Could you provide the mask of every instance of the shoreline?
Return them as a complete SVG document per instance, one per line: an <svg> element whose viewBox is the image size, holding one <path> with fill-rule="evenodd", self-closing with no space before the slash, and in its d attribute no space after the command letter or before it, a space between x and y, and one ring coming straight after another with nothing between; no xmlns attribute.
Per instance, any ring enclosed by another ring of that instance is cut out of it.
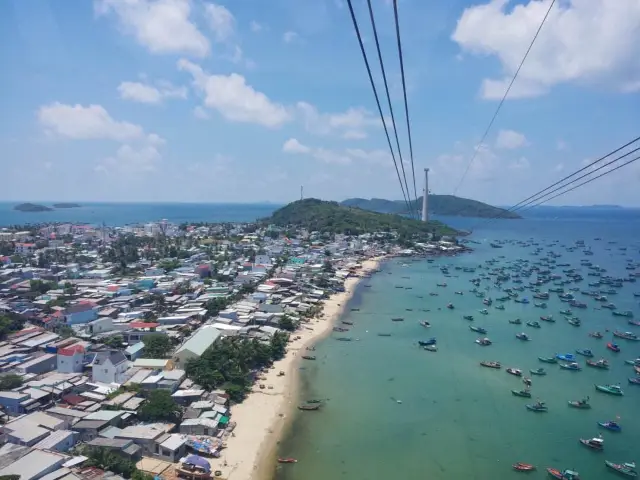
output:
<svg viewBox="0 0 640 480"><path fill-rule="evenodd" d="M219 470L223 473L222 478L233 480L271 480L275 471L277 450L279 443L286 428L294 416L299 389L299 372L300 356L296 354L330 334L336 322L342 315L357 286L364 277L360 276L364 272L373 273L386 257L382 256L362 261L358 276L348 277L345 281L345 291L333 295L323 302L322 315L301 326L293 335L302 337L289 343L285 357L274 363L274 367L266 374L266 379L258 382L267 385L268 389L260 390L257 383L244 401L232 408L232 420L237 424L232 436L227 439L227 446L219 459L210 459L212 471ZM279 371L285 371L285 376L278 376Z"/></svg>

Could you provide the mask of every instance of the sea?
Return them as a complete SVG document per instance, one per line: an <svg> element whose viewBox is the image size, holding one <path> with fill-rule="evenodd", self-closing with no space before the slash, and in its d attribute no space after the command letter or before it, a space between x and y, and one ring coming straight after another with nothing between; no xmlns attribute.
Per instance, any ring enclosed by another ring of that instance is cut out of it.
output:
<svg viewBox="0 0 640 480"><path fill-rule="evenodd" d="M316 361L304 361L301 367L300 403L312 398L324 400L320 411L296 412L289 431L279 444L279 456L296 458L298 463L278 465L274 480L410 480L546 478L545 467L578 470L583 480L616 478L604 465L605 459L617 462L640 461L640 387L627 383L634 370L623 362L640 356L640 342L617 340L622 352L616 354L604 348L614 329L640 331L590 298L575 291L577 299L588 304L588 309L573 309L583 324L577 328L567 323L559 312L569 306L552 293L546 309L535 308L529 290L519 294L532 300L529 305L507 301L503 311L488 306L489 315L481 315L482 301L471 292L473 279L499 265L508 268L519 261L533 264L552 251L562 256L554 259L580 271L585 280L570 286L593 291L587 284L596 280L580 262L585 259L607 270L605 275L625 277L631 272L626 266L640 261L640 210L610 208L540 208L527 212L525 219L492 221L435 217L455 227L471 231L473 253L433 259L392 259L382 264L380 272L359 283L342 319L353 324L348 334L333 334L316 344ZM83 222L113 226L162 220L178 222L249 221L268 216L278 204L86 204L79 208L40 213L23 213L12 210L13 204L0 203L0 225L48 222ZM579 372L560 370L557 365L539 363L538 357L573 352L577 349L592 349L596 358L607 358L612 366L608 371L585 367ZM640 320L639 283L627 283L608 299L620 310L630 310ZM523 388L522 380L504 372L507 366L525 371L543 366L549 373L545 376L532 376L532 399L514 397L510 390ZM486 328L493 345L483 348L473 342L480 336L470 330L465 315L474 315L474 325ZM626 395L617 397L596 392L593 384L620 383ZM605 441L604 453L589 450L577 441L601 434ZM599 429L597 421L617 420L622 427L621 434ZM523 323L551 313L557 323L540 322L541 329L532 329ZM544 400L550 409L546 414L527 411L524 404ZM568 401L588 397L593 408L584 411L568 407ZM535 464L538 472L523 474L511 470L514 462ZM479 288L494 299L504 293L484 279ZM416 342L436 337L438 352L424 351ZM502 371L479 367L481 360L501 361ZM604 340L590 338L588 332L598 330L606 334ZM532 339L528 342L519 341L514 336L524 330ZM336 341L336 335L354 337L352 342ZM586 247L566 251L582 239ZM428 330L418 324L423 319L432 323ZM491 248L491 242L504 242L502 249ZM391 322L392 317L404 317L404 322ZM464 267L477 268L474 273L463 272ZM508 324L519 317L524 325ZM501 287L516 286L510 280ZM449 267L446 277L440 267ZM571 267L557 267L555 273ZM456 309L445 308L451 301Z"/></svg>
<svg viewBox="0 0 640 480"><path fill-rule="evenodd" d="M488 315L479 314L483 301L470 292L474 285L469 281L492 268L485 262L495 260L494 266L509 267L519 260L535 263L552 251L560 255L555 262L572 266L554 268L553 274L572 267L580 271L585 280L565 286L594 291L588 284L597 280L580 261L584 259L607 270L605 275L627 278L629 262L640 262L640 213L633 209L554 209L538 209L523 220L487 222L468 219L442 219L457 227L472 230L473 253L427 260L392 259L383 264L380 272L360 283L341 320L354 323L349 333L335 333L316 344L316 361L302 362L300 402L312 399L324 401L320 411L297 411L287 436L280 442L278 456L298 459L297 464L279 464L274 475L277 480L385 480L390 479L419 480L547 478L546 467L579 471L581 480L615 478L616 474L606 469L604 459L616 462L640 461L640 387L627 382L635 373L623 360L640 357L640 343L617 339L622 351L616 354L605 348L613 330L640 330L600 306L592 297L573 292L589 308L573 310L583 323L577 328L569 324L559 312L569 306L552 293L546 309L534 307L530 290L519 294L531 301L530 305L506 301L504 311L495 309L496 298L505 295L489 281L482 281L480 289L494 299ZM611 362L609 371L585 367L585 358L577 355L583 371L561 371L557 365L540 363L537 356L552 356L557 353L575 353L576 349L592 349L596 360L603 357ZM639 283L627 283L608 299L621 311L630 310L640 320ZM519 368L532 379L532 399L514 397L510 391L523 389L522 380L505 372L506 367ZM474 315L474 325L486 328L493 345L483 348L474 342L480 335L470 330L465 315ZM597 392L594 385L620 383L625 395L620 398ZM605 442L604 453L590 450L578 442L601 434ZM525 323L551 313L557 323L540 322L541 329L528 328ZM621 434L603 430L596 422L615 420L622 426ZM548 413L533 413L524 406L537 400L547 402ZM518 462L534 464L538 471L526 474L513 471L512 464ZM567 402L588 397L593 408L586 410L570 408ZM436 337L438 352L423 351L416 342ZM500 361L502 371L479 367L482 360ZM543 367L549 372L546 376L529 376L529 370ZM524 330L532 340L523 343L514 336ZM588 332L602 330L605 339L590 338ZM507 241L502 248L491 248L490 242ZM582 239L586 247L566 251ZM336 341L337 335L355 338L350 342ZM523 325L509 324L508 319L521 318ZM428 330L418 324L423 319L432 323ZM464 273L463 267L477 268L475 273ZM441 273L443 265L449 268L449 277ZM404 317L404 322L391 322L392 317ZM594 255L585 256L584 249L590 249ZM532 255L536 248L544 249L537 255ZM445 308L451 301L455 310ZM501 287L516 286L511 281Z"/></svg>

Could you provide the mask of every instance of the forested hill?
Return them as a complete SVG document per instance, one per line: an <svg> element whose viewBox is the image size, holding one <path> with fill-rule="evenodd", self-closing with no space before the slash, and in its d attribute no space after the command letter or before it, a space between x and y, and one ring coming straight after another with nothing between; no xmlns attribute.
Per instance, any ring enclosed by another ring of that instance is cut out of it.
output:
<svg viewBox="0 0 640 480"><path fill-rule="evenodd" d="M440 222L434 221L425 223L394 214L385 214L342 205L336 202L324 201L310 198L293 202L275 211L270 218L263 219L264 223L287 227L305 228L310 231L317 231L355 235L365 233L394 230L407 235L433 233L439 236L444 235L453 235L460 233Z"/></svg>
<svg viewBox="0 0 640 480"><path fill-rule="evenodd" d="M437 195L431 194L429 197L429 203L428 207L429 213L438 215L453 216L488 218L498 217L508 219L516 219L521 218L518 214L474 200L448 195ZM352 198L341 202L341 205L360 208L361 209L384 213L407 214L407 204L402 200L390 200L374 198L370 199L356 198ZM418 197L418 202L411 202L414 210L420 212L422 208L422 197Z"/></svg>

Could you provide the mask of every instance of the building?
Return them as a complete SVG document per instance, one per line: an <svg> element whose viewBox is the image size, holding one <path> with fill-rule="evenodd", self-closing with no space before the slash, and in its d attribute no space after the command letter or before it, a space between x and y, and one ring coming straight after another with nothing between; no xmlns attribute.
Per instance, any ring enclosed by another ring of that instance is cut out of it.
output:
<svg viewBox="0 0 640 480"><path fill-rule="evenodd" d="M64 314L67 325L85 324L97 319L98 317L97 311L92 303L79 303L75 305L72 305L65 309Z"/></svg>
<svg viewBox="0 0 640 480"><path fill-rule="evenodd" d="M33 253L36 249L36 245L33 243L16 243L15 246L15 253L19 255L29 255Z"/></svg>
<svg viewBox="0 0 640 480"><path fill-rule="evenodd" d="M199 329L180 347L176 351L173 357L176 364L178 366L184 367L190 359L196 359L200 358L204 351L212 345L220 337L221 333L218 329L210 325L205 325Z"/></svg>
<svg viewBox="0 0 640 480"><path fill-rule="evenodd" d="M76 344L68 347L59 349L57 353L57 371L61 373L81 373L83 370L83 362L85 351L84 346Z"/></svg>
<svg viewBox="0 0 640 480"><path fill-rule="evenodd" d="M107 384L115 383L120 384L124 383L125 379L125 373L129 367L129 363L123 352L113 350L109 351L98 352L92 366L92 381Z"/></svg>
<svg viewBox="0 0 640 480"><path fill-rule="evenodd" d="M15 475L19 476L20 480L37 480L59 469L70 457L59 453L48 451L34 449L29 453L7 466L0 470L0 477L11 475Z"/></svg>
<svg viewBox="0 0 640 480"><path fill-rule="evenodd" d="M132 362L140 358L143 352L144 348L144 343L140 341L137 343L126 348L124 352L127 359Z"/></svg>

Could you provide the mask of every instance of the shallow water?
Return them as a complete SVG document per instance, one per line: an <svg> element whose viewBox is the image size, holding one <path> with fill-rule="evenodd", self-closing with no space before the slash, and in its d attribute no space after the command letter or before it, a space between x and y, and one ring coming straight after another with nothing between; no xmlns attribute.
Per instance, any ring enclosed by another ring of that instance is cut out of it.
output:
<svg viewBox="0 0 640 480"><path fill-rule="evenodd" d="M518 461L536 464L540 470L526 478L544 478L543 466L578 469L584 479L616 478L604 468L604 458L618 462L640 460L640 387L626 383L633 370L622 361L640 356L640 342L618 341L623 351L617 355L604 347L610 336L600 341L587 336L589 330L640 329L627 324L626 319L612 316L609 310L594 310L598 302L577 292L575 298L588 304L589 309L573 309L584 324L577 329L566 322L558 311L569 307L552 293L546 310L535 308L529 291L519 293L532 301L528 306L508 301L503 312L489 306L490 315L484 316L477 311L485 306L471 292L470 279L478 276L482 270L467 274L454 267L474 267L503 254L500 265L520 257L535 262L542 257L529 255L534 247L524 248L514 245L492 250L487 243L496 237L522 240L535 237L540 246L563 255L555 260L579 268L580 259L587 258L595 265L607 268L607 275L627 277L626 259L638 260L637 219L607 219L599 222L583 218L565 222L541 219L520 221L505 230L505 223L475 232L472 238L482 242L472 254L432 262L395 260L385 263L381 273L361 283L349 307L361 310L346 312L345 318L356 323L348 334L361 340L342 343L331 337L317 344L317 361L303 363L301 398L328 398L321 412L299 412L288 436L281 443L280 455L298 458L298 464L278 467L277 480L356 479L464 479L517 478L523 476L511 470L511 464ZM584 367L579 373L540 363L536 358L560 352L574 352L576 348L589 348L612 363L609 372ZM487 359L525 370L545 366L548 376L533 377L532 400L512 396L509 390L522 388L521 380L503 371L481 368L477 362ZM640 318L638 302L631 293L640 290L640 283L626 283L619 293L608 298L621 310L631 310ZM485 327L494 344L486 348L474 344L477 334L469 330L469 322L462 319L465 314L475 315L474 325ZM547 243L556 239L567 246L582 238L595 254L586 258L581 249L571 253L560 247L546 248ZM508 324L508 319L533 320L544 314L554 314L557 324L542 323L542 329ZM605 453L592 452L578 443L578 438L590 438L601 432L605 440ZM625 391L624 398L614 397L595 392L594 383L619 383ZM620 434L599 430L596 422L618 417L624 429ZM547 402L550 412L540 415L526 410L524 405L538 398ZM566 402L587 396L591 396L591 410L569 409ZM417 340L437 336L438 353L418 349ZM566 286L592 290L587 284L597 279L586 275L589 269L582 267L583 282ZM533 341L523 343L514 337L519 331L526 331ZM439 266L450 265L450 278L444 278ZM417 323L427 318L433 326L426 330ZM504 295L494 287L487 294L494 298ZM405 322L390 322L391 317L405 317ZM449 301L457 306L453 311L444 308ZM444 280L449 284L445 289L435 285ZM392 333L392 337L379 337L376 333ZM620 243L609 245L606 240L615 239ZM563 266L552 271L562 275ZM463 296L453 294L457 289L464 292ZM618 249L626 244L627 252Z"/></svg>

